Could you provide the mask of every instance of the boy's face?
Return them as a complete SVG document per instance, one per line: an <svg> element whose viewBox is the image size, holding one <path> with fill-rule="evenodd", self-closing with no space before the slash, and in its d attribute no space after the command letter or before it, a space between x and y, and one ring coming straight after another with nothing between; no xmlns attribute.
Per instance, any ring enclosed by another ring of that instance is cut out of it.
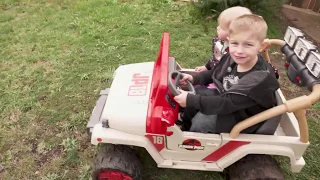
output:
<svg viewBox="0 0 320 180"><path fill-rule="evenodd" d="M235 34L234 33L230 34L229 41L229 51L231 56L237 64L242 65L250 64L253 61L257 59L257 55L259 52L260 47L261 49L262 42L258 40L258 38L254 36L252 31L248 31L244 32L239 32Z"/></svg>
<svg viewBox="0 0 320 180"><path fill-rule="evenodd" d="M217 30L218 38L223 41L226 41L229 34L227 29L224 27L219 25L217 28Z"/></svg>

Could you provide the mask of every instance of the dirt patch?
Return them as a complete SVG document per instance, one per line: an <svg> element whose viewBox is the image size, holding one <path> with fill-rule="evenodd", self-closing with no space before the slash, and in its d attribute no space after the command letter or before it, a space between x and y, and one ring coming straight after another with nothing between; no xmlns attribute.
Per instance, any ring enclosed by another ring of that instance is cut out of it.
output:
<svg viewBox="0 0 320 180"><path fill-rule="evenodd" d="M36 161L37 165L40 167L41 167L46 163L57 157L60 157L63 151L62 146L57 146L55 147L54 147L49 151L45 153L39 155L39 156Z"/></svg>
<svg viewBox="0 0 320 180"><path fill-rule="evenodd" d="M50 148L50 150L46 150L42 147L42 144L38 142L37 138L36 138L28 141L31 146L31 152L36 158L36 164L40 167L41 167L48 162L57 157L59 157L62 155L63 151L63 147L60 145Z"/></svg>
<svg viewBox="0 0 320 180"><path fill-rule="evenodd" d="M10 112L9 117L8 115L8 119L11 121L9 122L18 122L20 118L20 113L16 112Z"/></svg>
<svg viewBox="0 0 320 180"><path fill-rule="evenodd" d="M31 153L33 154L37 154L37 140L35 139L31 139L30 141L29 139L29 143L31 146Z"/></svg>
<svg viewBox="0 0 320 180"><path fill-rule="evenodd" d="M39 67L44 69L46 73L52 72L53 70L53 66L50 61L40 60L38 60L35 64L36 67Z"/></svg>
<svg viewBox="0 0 320 180"><path fill-rule="evenodd" d="M281 91L282 91L287 100L300 96L305 95L310 93L307 89L303 87L299 87L291 82L288 77L287 75L287 71L285 65L285 56L282 54L274 54L270 56L270 57L272 64L273 65L278 69L280 77L279 79Z"/></svg>
<svg viewBox="0 0 320 180"><path fill-rule="evenodd" d="M85 152L88 148L91 148L90 140L89 142L88 139L86 139L81 141L80 142L80 150L81 152Z"/></svg>
<svg viewBox="0 0 320 180"><path fill-rule="evenodd" d="M309 40L313 41L314 43L318 48L319 51L320 49L320 32L319 34L320 28L320 13L316 13L311 11L312 10L308 10L287 5L283 5L282 9L281 10L284 15L291 25L303 31Z"/></svg>
<svg viewBox="0 0 320 180"><path fill-rule="evenodd" d="M0 164L0 173L4 172L5 168Z"/></svg>

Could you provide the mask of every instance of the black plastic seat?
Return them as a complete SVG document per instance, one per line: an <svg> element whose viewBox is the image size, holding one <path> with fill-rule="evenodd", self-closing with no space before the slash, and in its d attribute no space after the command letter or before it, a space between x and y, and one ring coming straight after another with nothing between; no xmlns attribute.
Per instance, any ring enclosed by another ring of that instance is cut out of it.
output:
<svg viewBox="0 0 320 180"><path fill-rule="evenodd" d="M259 123L259 125L260 127L253 133L252 134L272 135L274 134L280 122L282 115L283 114L276 116L267 120L262 123ZM205 115L200 112L198 112L194 118L200 121L204 119L208 119L212 120L214 116L214 120L216 118L215 115Z"/></svg>
<svg viewBox="0 0 320 180"><path fill-rule="evenodd" d="M274 134L280 122L282 115L277 115L279 116L276 116L265 121L255 133L255 134L272 135Z"/></svg>

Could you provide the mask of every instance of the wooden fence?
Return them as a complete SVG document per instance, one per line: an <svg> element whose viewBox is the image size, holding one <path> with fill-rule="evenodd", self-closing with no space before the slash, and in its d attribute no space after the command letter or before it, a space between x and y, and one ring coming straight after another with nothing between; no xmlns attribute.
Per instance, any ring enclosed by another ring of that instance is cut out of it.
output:
<svg viewBox="0 0 320 180"><path fill-rule="evenodd" d="M297 7L307 9L309 9L315 12L320 13L320 0L289 0L287 4Z"/></svg>

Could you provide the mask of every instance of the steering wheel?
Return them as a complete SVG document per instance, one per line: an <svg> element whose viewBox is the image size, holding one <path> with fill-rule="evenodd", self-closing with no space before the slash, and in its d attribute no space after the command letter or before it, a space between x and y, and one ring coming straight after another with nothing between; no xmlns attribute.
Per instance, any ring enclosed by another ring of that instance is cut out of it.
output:
<svg viewBox="0 0 320 180"><path fill-rule="evenodd" d="M182 93L178 90L179 79L180 81L183 77L183 74L178 71L173 71L169 74L168 81L168 85L170 92L173 96L177 96L178 95ZM188 79L187 81L188 93L195 95L196 93L195 89L191 82ZM173 81L174 78L174 83Z"/></svg>

